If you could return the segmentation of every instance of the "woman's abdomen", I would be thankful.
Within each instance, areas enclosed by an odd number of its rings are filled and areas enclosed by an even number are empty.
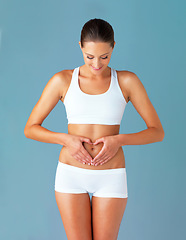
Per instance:
[[[120,125],[110,125],[90,124],[68,124],[68,134],[83,136],[90,139],[93,142],[97,141],[95,140],[106,136],[110,136],[119,134]],[[125,160],[124,153],[122,147],[120,147],[114,157],[113,157],[102,165],[93,166],[93,165],[84,164],[75,159],[74,157],[69,154],[67,147],[63,146],[59,156],[59,161],[64,163],[82,168],[89,169],[95,169],[95,170],[119,168],[125,167]],[[84,147],[93,159],[99,152],[100,152],[103,146],[103,143],[101,142],[95,145],[92,145],[85,142],[82,143]]]
[[[68,151],[67,147],[63,146],[60,153],[59,157],[59,161],[67,164],[82,168],[89,169],[96,169],[98,170],[105,169],[124,168],[125,166],[125,160],[124,153],[122,147],[120,147],[114,157],[113,157],[107,162],[102,165],[95,166],[81,163],[72,156],[70,154]],[[89,144],[84,142],[83,145],[85,149],[90,155],[93,158],[100,152],[103,146],[103,143],[98,143],[97,145],[93,146]]]

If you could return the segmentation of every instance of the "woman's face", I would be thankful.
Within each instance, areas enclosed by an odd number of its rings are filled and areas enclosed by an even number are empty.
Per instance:
[[[106,69],[109,63],[113,49],[110,45],[110,43],[100,42],[84,42],[84,46],[82,49],[81,44],[81,42],[79,42],[83,55],[85,64],[90,70],[93,74],[99,74],[105,69]],[[115,46],[115,41],[114,44]]]

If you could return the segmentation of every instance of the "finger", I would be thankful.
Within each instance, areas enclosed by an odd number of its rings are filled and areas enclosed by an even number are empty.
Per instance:
[[[78,155],[77,155],[73,157],[75,158],[75,159],[81,163],[83,163],[82,158]]]
[[[109,161],[112,157],[108,155],[103,159],[103,160],[98,163],[101,165],[105,164],[104,163]]]
[[[92,144],[96,145],[101,142],[104,142],[104,139],[102,138],[98,139]]]
[[[103,151],[102,153],[101,152],[93,159],[93,163],[96,163],[100,161],[107,155],[107,152]],[[101,154],[100,154],[101,153]]]
[[[101,160],[102,162],[104,158],[102,157],[99,158],[99,159],[94,162],[94,164],[97,164],[101,162]],[[106,157],[105,154],[104,156]]]
[[[91,161],[87,160],[86,160],[85,156],[79,151],[77,155],[76,156],[78,161],[84,164],[86,164],[87,162],[87,164]]]
[[[92,158],[93,157],[89,154],[87,150],[86,151],[84,147],[83,146],[80,152],[80,154],[82,154],[84,159],[89,162],[91,162]]]
[[[89,161],[85,155],[80,151],[79,150],[78,154],[81,159],[82,162],[84,162],[88,163]]]
[[[99,164],[102,165],[107,162],[109,161],[107,160]]]
[[[105,155],[103,158],[102,157],[100,161],[97,162],[100,164],[109,158],[109,155]]]
[[[100,164],[111,159],[113,155],[111,157],[111,153],[107,151],[106,154],[107,155],[104,155],[103,159],[102,157],[100,161],[98,161],[98,164]]]
[[[85,138],[81,138],[81,141],[91,144],[93,144],[90,139]]]
[[[88,156],[86,156],[81,152],[79,152],[79,156],[80,156],[82,161],[87,163],[88,165],[90,162],[90,160],[86,157]]]
[[[88,161],[89,160],[85,154],[81,151],[79,151],[79,155],[84,161]]]
[[[86,160],[90,162],[92,159],[92,158],[88,152],[86,151],[84,147],[81,149],[81,152],[84,156],[84,158],[88,159]]]
[[[103,156],[104,153],[105,155],[105,148],[103,147],[102,149],[96,156],[92,161],[94,163],[98,160]]]
[[[103,162],[108,159],[108,156],[107,156],[103,159],[100,160],[102,161],[98,161],[94,164],[99,165]]]

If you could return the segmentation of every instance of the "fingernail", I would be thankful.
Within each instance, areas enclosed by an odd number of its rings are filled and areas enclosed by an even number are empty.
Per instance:
[[[87,164],[90,165],[90,163]]]
[[[83,164],[85,164],[84,161]]]

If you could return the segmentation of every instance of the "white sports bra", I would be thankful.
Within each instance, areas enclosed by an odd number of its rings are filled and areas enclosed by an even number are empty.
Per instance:
[[[111,68],[111,80],[109,89],[105,92],[101,94],[94,95],[85,93],[80,89],[78,77],[79,75],[79,67],[76,67],[73,72],[71,82],[69,87],[65,96],[64,103],[68,120],[68,124],[91,124],[114,125],[120,125],[125,108],[127,103],[123,95],[118,83],[117,74],[116,70]]]

